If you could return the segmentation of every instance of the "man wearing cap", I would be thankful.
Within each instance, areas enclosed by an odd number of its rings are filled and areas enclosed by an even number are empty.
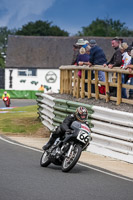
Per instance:
[[[94,40],[90,40],[89,44],[90,44],[91,47],[90,52],[90,57],[89,62],[90,62],[89,66],[94,65],[102,65],[107,62],[106,57],[102,49],[101,47],[100,49],[99,45],[98,47],[96,41]],[[99,80],[101,81],[105,81],[105,73],[103,71],[99,71],[98,74]]]

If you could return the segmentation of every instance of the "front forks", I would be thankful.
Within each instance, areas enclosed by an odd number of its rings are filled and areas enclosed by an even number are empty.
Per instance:
[[[73,145],[72,143],[68,151],[66,156],[69,157],[70,157],[70,155],[73,149]]]

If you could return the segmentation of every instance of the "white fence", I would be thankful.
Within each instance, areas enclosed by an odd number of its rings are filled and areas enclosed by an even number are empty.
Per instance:
[[[123,112],[105,108],[100,107],[96,106],[92,106],[93,113],[89,116],[90,119],[93,126],[91,129],[92,133],[92,137],[93,139],[87,150],[88,151],[98,154],[111,157],[114,158],[128,162],[133,163],[133,114],[131,113]],[[50,96],[51,95],[41,94],[39,93],[35,95],[37,95],[38,113],[39,114],[43,124],[49,128],[51,131],[53,128],[53,121],[55,118],[56,103],[55,102],[56,99]],[[62,112],[57,112],[62,116],[66,114],[63,110]],[[70,101],[67,106],[67,101],[66,103],[66,107],[70,104]],[[70,110],[69,108],[68,106],[68,110]],[[77,105],[76,101],[75,104]]]

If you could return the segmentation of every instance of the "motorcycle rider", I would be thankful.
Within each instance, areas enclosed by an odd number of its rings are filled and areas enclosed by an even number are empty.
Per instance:
[[[4,100],[5,99],[3,98],[8,97],[9,101],[9,104],[11,104],[10,100],[10,96],[8,92],[7,94],[7,90],[6,92],[5,90],[2,96],[3,102]]]
[[[64,120],[61,125],[57,127],[52,131],[51,136],[47,144],[42,147],[43,150],[46,150],[50,148],[57,138],[58,138],[64,135],[65,133],[66,132],[70,134],[73,133],[73,130],[70,129],[70,127],[72,123],[72,122],[77,120],[83,123],[86,123],[87,124],[86,120],[88,119],[88,112],[86,108],[81,106],[77,108],[75,113],[71,114],[68,115]]]

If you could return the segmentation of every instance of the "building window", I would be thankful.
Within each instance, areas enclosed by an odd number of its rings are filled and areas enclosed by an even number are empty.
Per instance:
[[[37,76],[37,69],[32,69],[34,68],[30,69],[19,69],[18,72],[18,76]]]

